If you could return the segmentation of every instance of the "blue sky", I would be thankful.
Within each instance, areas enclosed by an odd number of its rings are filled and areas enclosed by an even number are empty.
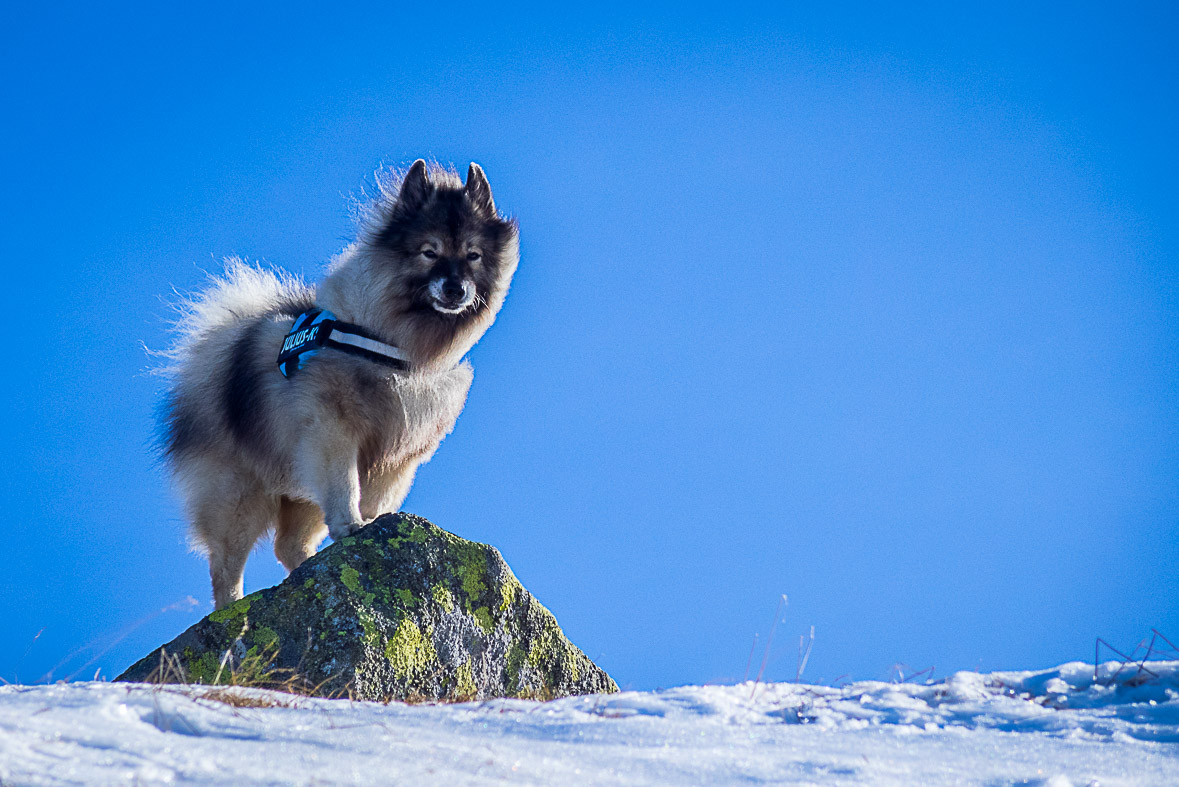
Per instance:
[[[7,7],[0,13],[0,175],[8,338],[1,382],[5,565],[1,575],[0,678],[111,676],[209,611],[206,565],[185,550],[183,520],[165,474],[149,453],[159,387],[142,348],[165,345],[168,293],[194,288],[231,253],[316,276],[354,232],[347,206],[379,166],[426,157],[485,166],[499,205],[521,221],[522,264],[500,319],[471,356],[477,376],[466,410],[404,505],[457,534],[494,544],[575,641],[627,687],[741,680],[756,632],[764,643],[781,593],[791,599],[768,658],[767,679],[793,679],[799,634],[816,627],[809,679],[887,678],[897,662],[919,670],[1031,668],[1090,657],[1097,635],[1129,648],[1153,627],[1179,637],[1179,314],[1176,13],[1171,4],[781,5],[594,7],[201,6],[198,10]],[[250,559],[247,592],[278,582],[282,571],[265,545]],[[192,595],[202,606],[162,612]]]

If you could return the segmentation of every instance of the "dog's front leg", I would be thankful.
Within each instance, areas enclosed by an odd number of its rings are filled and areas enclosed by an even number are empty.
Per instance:
[[[331,537],[336,540],[355,533],[365,524],[360,511],[360,487],[357,460],[358,455],[356,443],[348,437],[343,429],[330,427],[315,430],[303,440],[297,463],[301,483],[311,494],[324,513],[324,520]]]
[[[382,514],[395,512],[406,497],[413,482],[417,468],[433,452],[423,451],[412,455],[393,467],[370,473],[362,485],[362,494],[360,506],[361,513],[366,521],[371,521]]]

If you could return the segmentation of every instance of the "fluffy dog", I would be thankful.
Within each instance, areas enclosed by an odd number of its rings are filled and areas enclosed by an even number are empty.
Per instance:
[[[326,533],[339,540],[402,504],[418,468],[453,428],[472,382],[472,368],[461,359],[489,327],[502,304],[518,262],[518,225],[498,214],[487,179],[478,165],[471,163],[465,186],[455,171],[418,161],[401,177],[385,177],[357,241],[335,258],[317,289],[293,277],[231,261],[225,273],[206,290],[182,303],[176,342],[166,354],[172,380],[163,411],[163,451],[179,483],[191,524],[192,543],[208,556],[215,604],[219,609],[242,597],[245,560],[258,539],[273,529],[275,556],[291,571],[313,554]],[[276,360],[299,316],[319,309],[396,351],[404,362],[396,364],[344,346],[325,346],[282,373]]]

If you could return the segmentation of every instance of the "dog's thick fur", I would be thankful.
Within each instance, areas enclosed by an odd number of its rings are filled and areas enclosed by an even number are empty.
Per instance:
[[[318,290],[290,276],[233,261],[209,289],[182,303],[176,343],[166,354],[173,381],[163,411],[163,450],[178,480],[191,522],[192,544],[208,556],[216,606],[220,608],[242,597],[244,564],[256,540],[273,529],[275,556],[291,571],[313,554],[326,533],[337,539],[349,535],[379,515],[396,510],[406,496],[418,466],[428,460],[458,419],[472,380],[472,369],[461,359],[488,328],[502,304],[519,259],[517,224],[498,215],[484,172],[472,163],[465,186],[454,171],[418,161],[402,176],[385,177],[357,241],[335,258]],[[409,357],[410,371],[402,372],[337,350],[323,349],[289,380],[280,373],[275,358],[297,314],[312,307],[325,309],[400,348]]]

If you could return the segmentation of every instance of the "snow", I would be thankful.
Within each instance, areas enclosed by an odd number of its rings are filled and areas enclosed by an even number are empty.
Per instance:
[[[727,784],[738,783],[931,785],[946,784],[1124,785],[1179,784],[1179,663],[1148,662],[1151,674],[1113,662],[1103,665],[1095,681],[1093,665],[1074,663],[1038,672],[957,673],[946,680],[924,684],[861,682],[839,687],[781,684],[700,686],[563,699],[547,703],[501,700],[451,705],[409,705],[309,699],[257,690],[232,689],[236,696],[281,703],[277,708],[235,707],[218,700],[209,687],[162,687],[98,682],[0,688],[0,784],[380,784],[384,783],[463,784]]]

